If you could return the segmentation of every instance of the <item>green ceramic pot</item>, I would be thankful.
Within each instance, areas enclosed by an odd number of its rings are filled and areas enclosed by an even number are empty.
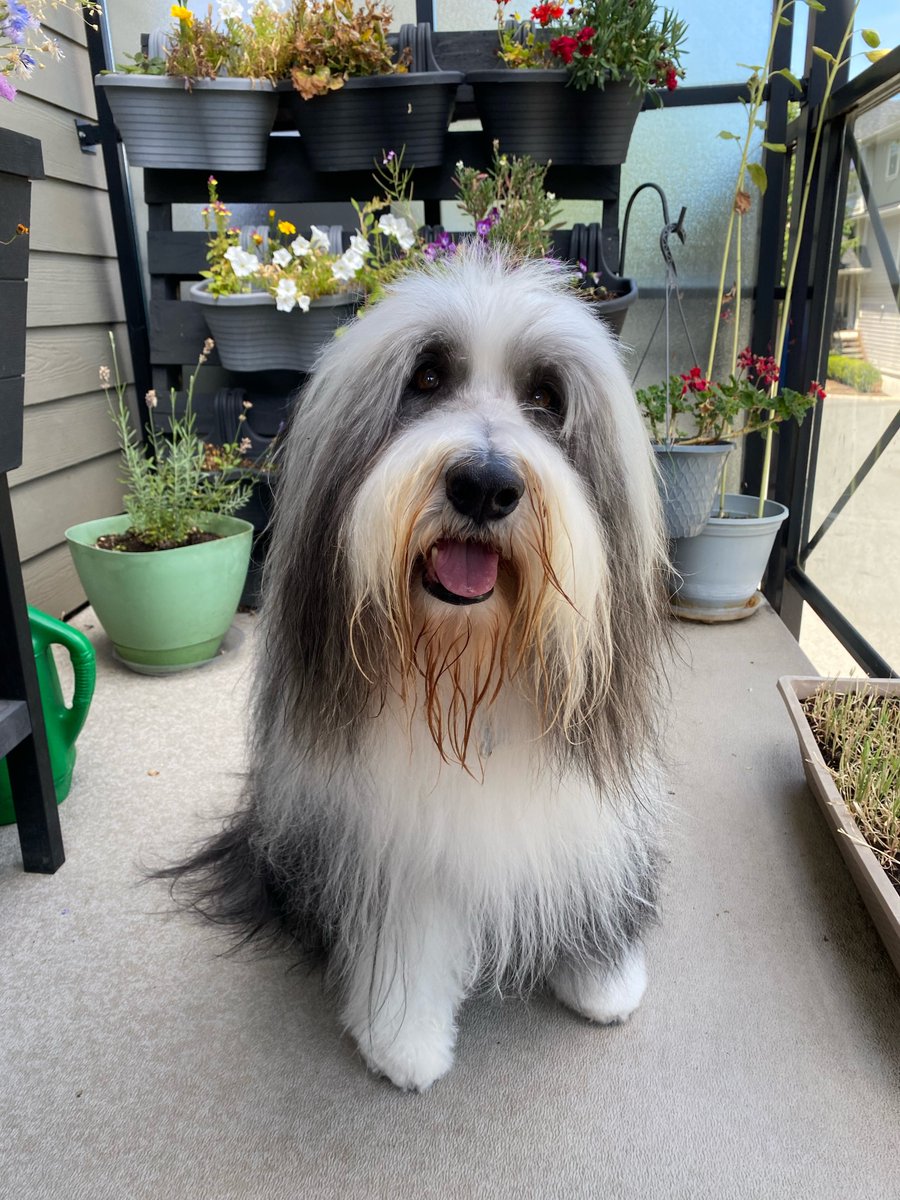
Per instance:
[[[101,535],[126,531],[130,521],[126,515],[95,520],[71,527],[65,534],[82,585],[97,616],[112,641],[119,659],[135,671],[147,674],[162,674],[186,669],[213,660],[236,612],[246,577],[254,527],[248,522],[231,516],[205,515],[196,522],[202,530],[219,534],[218,539],[193,546],[155,552],[133,553],[97,549],[96,541]]]

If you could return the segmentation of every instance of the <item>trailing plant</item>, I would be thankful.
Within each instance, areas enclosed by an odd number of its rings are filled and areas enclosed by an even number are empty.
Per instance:
[[[352,201],[360,222],[347,250],[338,255],[331,250],[327,232],[312,225],[309,238],[299,233],[293,223],[280,218],[270,209],[268,228],[254,230],[247,240],[252,249],[241,247],[241,230],[230,223],[232,213],[218,195],[217,179],[208,177],[209,203],[202,211],[205,228],[211,233],[207,254],[209,270],[202,272],[211,294],[219,297],[263,290],[274,298],[278,311],[291,312],[296,306],[306,312],[314,299],[343,292],[372,301],[378,297],[386,284],[422,260],[422,248],[408,212],[412,197],[411,172],[403,168],[402,157],[389,150],[373,176],[381,191],[365,204]],[[398,208],[408,215],[383,211]]]
[[[528,156],[517,157],[500,153],[499,143],[494,141],[492,167],[487,171],[480,171],[457,162],[454,183],[457,189],[456,201],[460,208],[474,223],[477,237],[489,243],[502,244],[521,257],[545,257],[550,251],[550,231],[558,225],[559,207],[554,193],[545,191],[544,184],[548,166],[536,163]]]
[[[0,98],[13,102],[17,94],[14,78],[30,78],[36,67],[43,67],[42,57],[57,61],[65,58],[58,39],[42,27],[49,11],[62,8],[83,12],[92,17],[99,11],[99,5],[92,0],[0,0]]]
[[[675,88],[685,72],[680,62],[688,26],[671,9],[658,6],[655,0],[586,0],[577,6],[543,3],[531,8],[529,20],[522,21],[515,13],[511,22],[507,17],[508,0],[495,0],[501,59],[514,70],[566,66],[572,85],[582,91],[592,87],[603,88],[609,80],[629,82],[640,95],[655,87]]]
[[[866,361],[835,354],[829,354],[827,362],[828,377],[851,387],[862,393],[871,393],[880,390],[882,383],[881,374],[875,366]]]
[[[855,819],[866,842],[876,855],[895,885],[900,891],[900,697],[881,696],[863,691],[839,693],[829,684],[820,688],[803,705],[807,719],[821,749],[827,766],[844,801]]]
[[[144,445],[134,427],[125,397],[127,385],[120,375],[114,333],[109,332],[113,369],[101,365],[99,376],[117,430],[124,463],[124,506],[130,520],[128,533],[149,550],[173,549],[187,544],[197,532],[197,518],[208,513],[231,515],[248,500],[253,477],[240,466],[250,443],[239,435],[245,413],[239,420],[239,430],[234,442],[223,448],[221,471],[210,473],[206,466],[206,449],[198,434],[192,405],[196,378],[214,346],[212,339],[207,339],[189,378],[184,416],[174,416],[176,393],[171,391],[173,414],[167,434],[155,422],[157,398],[153,390],[145,396],[150,421],[147,432],[148,445]]]
[[[295,27],[291,76],[294,87],[304,100],[341,88],[349,78],[407,72],[411,59],[408,51],[396,58],[386,38],[393,14],[392,9],[373,0],[366,0],[357,8],[352,0],[299,0],[294,9]]]
[[[738,355],[737,368],[725,381],[718,382],[705,378],[697,365],[687,373],[670,377],[668,383],[657,384],[636,392],[637,399],[655,441],[688,445],[712,444],[761,432],[790,419],[800,422],[808,409],[825,396],[825,392],[815,380],[805,394],[786,388],[777,389],[773,400],[769,390],[773,382],[777,383],[779,368],[772,357],[753,355],[748,346]]]

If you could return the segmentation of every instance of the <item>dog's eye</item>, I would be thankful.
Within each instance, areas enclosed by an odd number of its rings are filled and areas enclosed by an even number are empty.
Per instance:
[[[430,392],[435,390],[440,387],[441,381],[440,375],[435,367],[431,366],[422,366],[415,373],[413,382],[417,390],[421,392]]]
[[[558,393],[553,387],[546,383],[539,383],[528,388],[525,399],[528,407],[544,410],[559,415],[562,410],[561,401]]]

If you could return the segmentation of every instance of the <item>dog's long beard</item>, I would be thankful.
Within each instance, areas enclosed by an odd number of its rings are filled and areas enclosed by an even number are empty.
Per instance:
[[[512,520],[497,522],[489,536],[467,528],[465,520],[448,514],[438,488],[446,463],[416,472],[381,497],[386,520],[376,528],[359,526],[349,540],[358,594],[349,625],[353,659],[374,690],[373,704],[384,706],[389,688],[411,720],[421,712],[441,758],[476,774],[483,770],[481,742],[473,737],[479,714],[487,714],[506,688],[515,688],[537,713],[537,736],[558,729],[570,743],[582,737],[580,727],[604,698],[610,673],[611,638],[600,553],[590,569],[597,582],[583,597],[572,595],[574,547],[535,474],[525,469],[526,492]],[[462,534],[475,541],[487,536],[500,557],[496,586],[488,601],[458,607],[428,597],[421,580],[437,541]]]

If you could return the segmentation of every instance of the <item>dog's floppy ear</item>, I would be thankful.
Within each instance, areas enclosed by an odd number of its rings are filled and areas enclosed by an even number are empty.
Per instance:
[[[344,751],[368,697],[369,685],[354,659],[348,633],[353,603],[342,541],[343,526],[353,500],[373,461],[396,427],[399,398],[407,368],[402,347],[378,335],[375,313],[349,328],[327,350],[298,400],[297,409],[281,455],[276,510],[264,579],[264,654],[284,685],[281,692],[265,684],[266,666],[261,669],[259,729],[285,717],[310,748],[342,733]],[[386,679],[385,664],[367,663],[368,678]]]
[[[612,764],[619,764],[620,784],[627,786],[630,773],[654,737],[659,687],[663,686],[659,655],[668,635],[665,605],[667,554],[651,450],[633,393],[615,345],[604,328],[596,331],[580,359],[570,359],[565,384],[571,403],[564,441],[569,457],[585,485],[599,519],[606,544],[610,582],[611,672],[602,696],[585,695],[581,733],[575,746],[562,752],[577,754],[601,785]]]

